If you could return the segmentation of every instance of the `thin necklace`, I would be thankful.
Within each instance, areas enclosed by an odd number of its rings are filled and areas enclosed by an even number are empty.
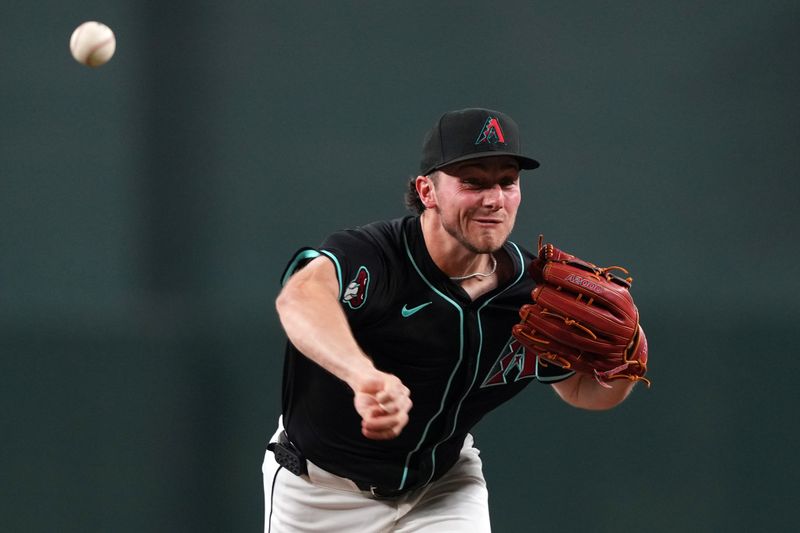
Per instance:
[[[489,272],[485,273],[477,272],[470,274],[462,276],[450,277],[449,279],[456,281],[464,280],[473,277],[488,277],[495,273],[497,266],[497,261],[493,254],[490,254],[490,258],[492,262],[492,266]]]

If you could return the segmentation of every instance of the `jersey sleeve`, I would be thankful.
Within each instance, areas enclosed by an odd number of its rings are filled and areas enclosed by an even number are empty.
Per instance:
[[[282,284],[286,283],[291,275],[311,260],[320,256],[325,257],[333,263],[339,287],[339,301],[350,322],[365,322],[381,308],[390,290],[392,279],[388,272],[385,247],[375,235],[358,229],[338,231],[326,238],[318,248],[302,248],[296,252],[290,261],[282,277]]]

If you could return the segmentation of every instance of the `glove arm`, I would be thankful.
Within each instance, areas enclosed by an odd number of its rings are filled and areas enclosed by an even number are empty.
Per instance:
[[[583,373],[577,373],[563,381],[551,385],[558,395],[568,404],[578,408],[589,410],[605,410],[613,408],[623,402],[628,396],[635,385],[635,381],[623,380],[615,380],[605,384],[599,383],[593,376]]]

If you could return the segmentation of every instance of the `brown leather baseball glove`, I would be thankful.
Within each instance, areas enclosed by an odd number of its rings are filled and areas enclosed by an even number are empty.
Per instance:
[[[621,379],[643,381],[650,387],[650,382],[646,377],[648,351],[646,337],[639,323],[639,314],[629,291],[632,279],[618,277],[612,271],[620,271],[627,275],[627,270],[617,266],[602,268],[559,250],[551,244],[543,245],[540,235],[538,257],[532,263],[530,271],[538,285],[532,292],[533,303],[524,305],[520,310],[521,322],[512,328],[512,335],[544,363],[550,362],[558,366],[594,376],[601,385],[608,387],[607,381]]]

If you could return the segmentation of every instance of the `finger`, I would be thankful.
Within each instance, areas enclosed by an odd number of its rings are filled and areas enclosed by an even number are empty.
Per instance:
[[[404,405],[408,402],[402,402],[398,403],[393,401],[382,403],[376,400],[374,396],[369,395],[365,395],[361,398],[358,398],[356,402],[356,410],[363,416],[370,416],[375,417],[398,414],[403,411]]]
[[[375,407],[372,411],[373,416],[395,415],[402,412],[402,408],[398,403],[393,401],[384,403],[378,402],[376,401]]]
[[[376,399],[374,394],[361,392],[355,394],[354,402],[358,410],[362,409],[367,410],[378,406],[381,403]]]
[[[375,377],[366,380],[359,386],[358,391],[359,392],[371,395],[378,393],[384,389],[385,385],[383,380]]]
[[[375,425],[363,424],[361,430],[362,428],[362,433],[372,435],[383,435],[392,438],[398,435],[402,429],[398,424],[384,425]]]
[[[406,387],[401,385],[399,386],[379,391],[374,396],[376,401],[380,404],[386,406],[399,403],[404,403],[406,399],[410,397],[410,390]]]
[[[396,412],[396,408],[393,403],[387,400],[382,401],[375,397],[374,398],[376,403],[379,409],[384,412],[388,413],[392,413]]]
[[[408,414],[413,404],[409,397],[404,397],[386,404],[377,404],[371,414],[374,416],[397,415],[403,416]]]
[[[371,440],[390,440],[396,438],[400,433],[389,431],[374,431],[362,429],[363,436]]]
[[[403,412],[395,415],[381,414],[362,418],[362,428],[373,431],[384,431],[393,428],[398,428],[402,429],[408,422],[409,416]]]
[[[389,425],[362,423],[362,434],[366,437],[375,440],[387,440],[395,438],[399,435],[406,424],[407,420],[403,422],[396,422]]]
[[[372,429],[380,429],[390,427],[399,423],[403,423],[403,420],[408,416],[403,413],[387,413],[380,409],[377,408],[368,413],[368,416],[362,417],[362,425],[370,427]]]

